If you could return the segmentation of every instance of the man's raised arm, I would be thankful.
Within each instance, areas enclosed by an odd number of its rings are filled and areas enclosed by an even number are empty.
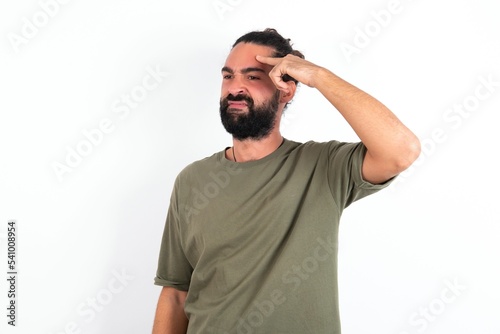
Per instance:
[[[373,97],[342,79],[330,71],[303,59],[292,55],[288,55],[283,58],[276,58],[257,56],[257,61],[274,66],[269,74],[278,89],[286,93],[294,91],[290,86],[296,84],[292,81],[283,82],[282,78],[285,73],[306,85],[318,89],[343,116],[350,125],[367,148],[367,152],[363,164],[362,174],[365,180],[372,183],[382,183],[408,168],[418,157],[420,153],[420,143],[417,137],[384,105]]]

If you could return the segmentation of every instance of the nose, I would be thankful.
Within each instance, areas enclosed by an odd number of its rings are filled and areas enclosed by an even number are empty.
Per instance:
[[[234,96],[240,95],[241,94],[248,95],[248,93],[246,87],[243,82],[243,81],[239,75],[235,75],[227,84],[226,88],[228,93],[232,94]]]

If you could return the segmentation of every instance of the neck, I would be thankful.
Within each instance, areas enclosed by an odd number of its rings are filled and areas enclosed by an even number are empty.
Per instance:
[[[275,151],[283,142],[283,138],[279,131],[273,131],[268,137],[258,140],[249,139],[243,140],[238,140],[233,138],[233,148],[226,151],[226,159],[239,162],[245,162],[257,160],[261,159]],[[234,151],[234,158],[233,155],[233,149]]]

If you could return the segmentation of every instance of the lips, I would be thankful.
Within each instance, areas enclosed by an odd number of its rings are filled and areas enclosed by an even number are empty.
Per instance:
[[[228,103],[229,107],[236,108],[242,108],[247,107],[247,103],[243,101],[228,101]]]
[[[253,100],[248,96],[242,94],[236,95],[229,94],[225,99],[221,99],[221,111],[236,114],[240,114],[245,113],[252,109],[253,105]]]

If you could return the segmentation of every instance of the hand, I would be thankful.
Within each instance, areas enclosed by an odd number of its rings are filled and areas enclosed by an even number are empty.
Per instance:
[[[299,57],[290,54],[285,57],[281,58],[268,57],[257,55],[256,60],[264,64],[274,66],[269,75],[278,89],[286,93],[289,93],[289,85],[291,81],[287,82],[283,81],[283,76],[288,75],[300,82],[310,87],[315,87],[314,80],[321,67],[314,64]]]

